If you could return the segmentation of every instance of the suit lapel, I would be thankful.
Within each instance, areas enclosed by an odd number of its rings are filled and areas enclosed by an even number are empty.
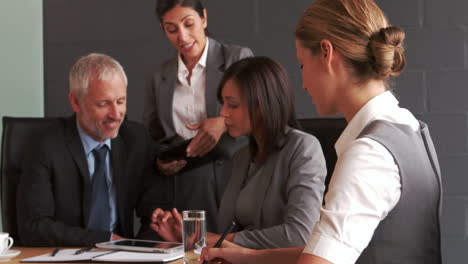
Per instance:
[[[266,197],[271,185],[272,179],[275,175],[276,165],[273,161],[276,161],[277,159],[270,156],[276,155],[276,153],[272,153],[267,159],[264,164],[260,167],[258,173],[260,173],[261,179],[261,185],[260,183],[257,190],[256,188],[256,192],[258,199],[253,202],[257,204],[256,208],[259,208],[256,213],[256,217],[254,219],[254,226],[263,226],[263,218],[268,217],[267,213],[270,209],[266,206],[264,206],[264,202],[268,198]]]
[[[237,157],[236,161],[236,167],[234,167],[227,186],[226,187],[219,209],[218,220],[219,220],[218,227],[218,231],[221,232],[229,223],[235,219],[235,213],[237,205],[237,200],[243,184],[244,180],[247,176],[249,164],[251,159],[251,155],[248,147],[240,150]]]
[[[217,94],[218,87],[224,72],[225,60],[220,43],[215,40],[210,38],[209,43],[207,58],[206,67],[206,88],[205,97],[207,109],[207,114],[208,118],[219,116],[220,104],[218,103]]]
[[[159,91],[159,95],[157,99],[159,102],[159,107],[158,111],[160,112],[161,122],[166,123],[170,130],[175,133],[175,129],[173,121],[172,111],[173,107],[173,100],[175,87],[177,80],[177,57],[170,61],[164,68],[164,70],[161,76],[161,83]]]
[[[275,205],[264,204],[266,200],[271,201],[271,197],[267,198],[272,185],[277,183],[275,180],[279,177],[284,177],[284,175],[278,175],[278,165],[277,161],[281,159],[277,156],[281,154],[280,149],[282,149],[287,142],[288,135],[293,130],[287,125],[284,131],[285,135],[281,138],[275,143],[276,149],[271,153],[269,155],[260,169],[262,174],[261,183],[258,188],[256,192],[259,199],[255,201],[257,204],[257,208],[261,208],[257,212],[257,214],[254,220],[254,226],[264,226],[270,216],[272,215],[268,213],[274,211],[270,208],[277,206]]]
[[[66,120],[65,133],[66,140],[68,148],[79,170],[79,172],[82,178],[83,186],[83,200],[82,204],[83,216],[83,221],[86,225],[89,215],[90,204],[91,194],[92,188],[90,179],[89,170],[81,139],[77,130],[76,123],[76,117],[74,116]]]
[[[112,140],[111,147],[110,157],[111,159],[112,177],[115,189],[116,201],[116,207],[118,219],[118,224],[122,227],[121,231],[126,230],[125,227],[126,223],[125,212],[127,212],[126,207],[127,203],[125,201],[126,194],[128,190],[128,184],[125,177],[126,169],[126,150],[125,144],[120,135],[118,137]]]

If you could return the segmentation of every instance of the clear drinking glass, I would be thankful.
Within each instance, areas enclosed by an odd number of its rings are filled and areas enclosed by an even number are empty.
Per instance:
[[[187,210],[182,212],[183,216],[183,233],[184,255],[184,262],[190,264],[195,263],[199,264],[200,256],[203,246],[204,248],[206,244],[206,230],[205,215],[205,211],[201,210]]]

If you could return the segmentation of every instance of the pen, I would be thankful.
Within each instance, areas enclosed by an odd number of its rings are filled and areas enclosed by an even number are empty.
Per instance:
[[[60,249],[58,248],[54,249],[54,250],[51,254],[50,256],[53,257],[58,253]]]
[[[226,229],[222,235],[213,247],[214,248],[219,248],[226,237],[229,233],[233,232],[233,231],[237,224],[236,221],[232,221],[231,223]],[[206,260],[202,262],[204,263],[202,264],[206,264],[209,262]]]
[[[89,251],[93,249],[93,247],[87,247],[89,248],[85,248],[77,250],[74,254],[74,255],[78,255]]]

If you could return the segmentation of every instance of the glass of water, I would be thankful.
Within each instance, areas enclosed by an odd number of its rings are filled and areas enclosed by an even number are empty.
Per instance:
[[[201,210],[187,210],[182,212],[183,216],[183,233],[184,255],[184,262],[190,264],[195,263],[199,263],[202,248],[206,246],[206,230],[205,215],[205,211]]]

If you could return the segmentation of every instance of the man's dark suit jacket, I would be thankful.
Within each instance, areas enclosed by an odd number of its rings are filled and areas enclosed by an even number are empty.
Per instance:
[[[35,146],[31,148],[31,156],[26,160],[17,195],[19,236],[25,246],[76,246],[93,245],[98,242],[110,240],[111,233],[85,229],[89,214],[92,187],[85,152],[77,128],[75,116],[67,118],[58,118],[57,123],[49,128],[43,135],[39,136]],[[136,122],[124,121],[116,138],[112,139],[110,155],[113,181],[116,195],[117,221],[117,230],[113,232],[128,238],[133,238],[134,208],[142,220],[142,228],[147,228],[152,210],[161,205],[155,205],[157,192],[154,180],[154,176],[151,171],[152,157],[151,145],[145,128]]]

